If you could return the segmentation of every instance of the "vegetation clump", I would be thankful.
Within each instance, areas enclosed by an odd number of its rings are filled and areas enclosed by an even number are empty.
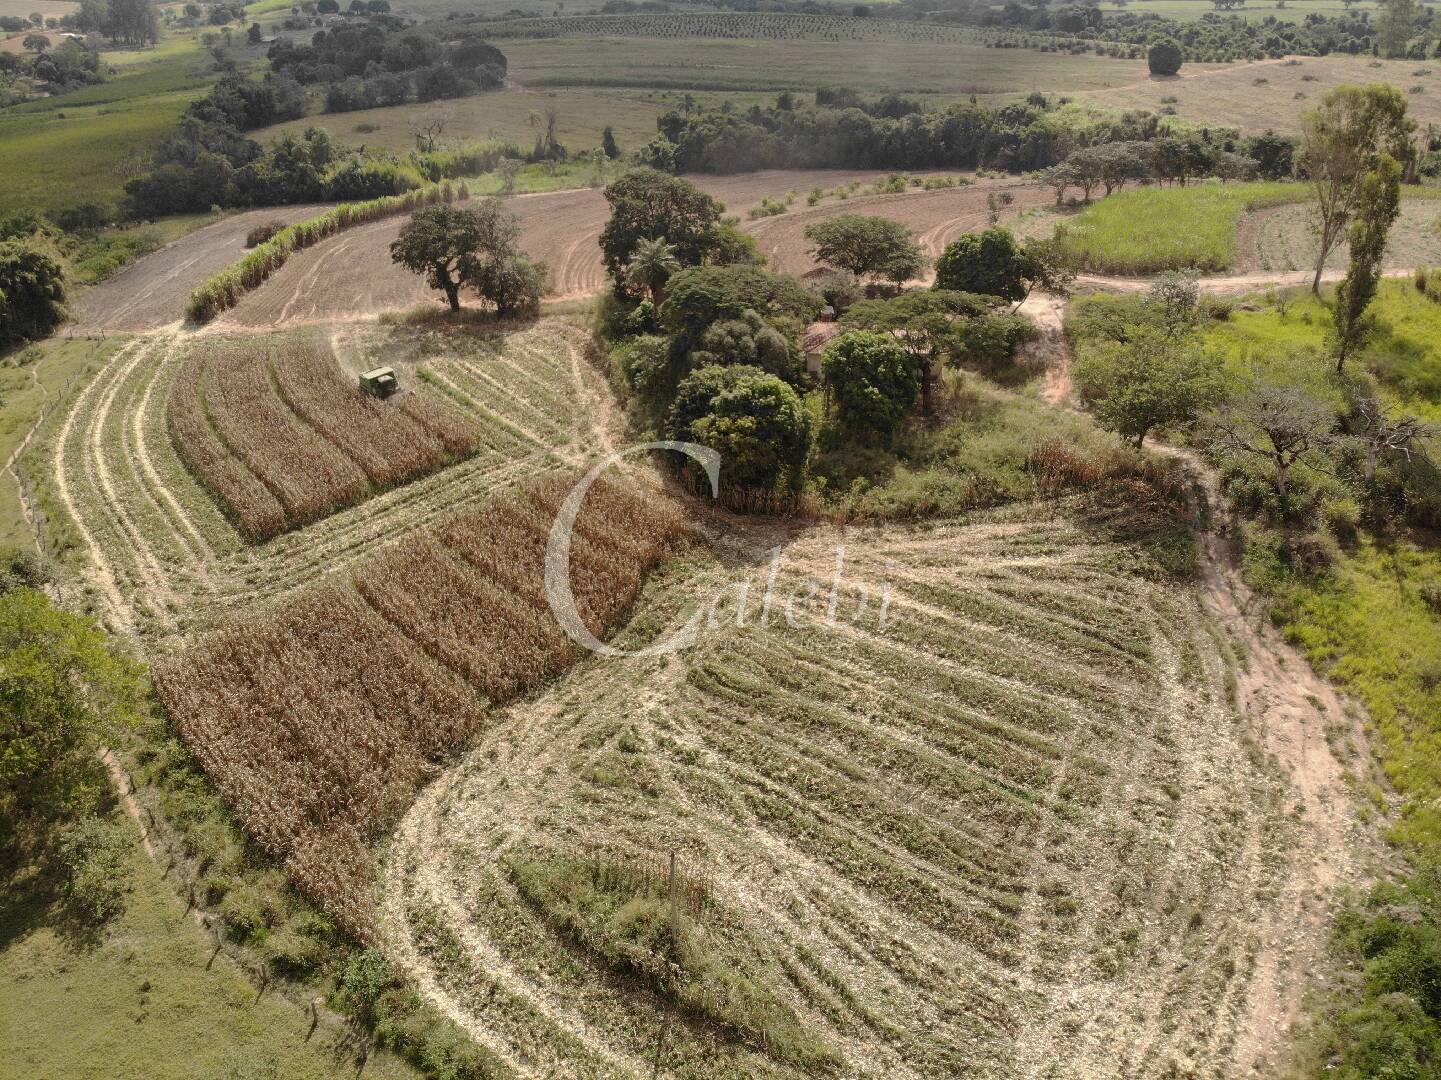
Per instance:
[[[808,1070],[831,1071],[841,1063],[838,1055],[804,1027],[767,986],[721,948],[720,941],[706,930],[706,918],[714,915],[714,902],[705,887],[687,879],[677,881],[673,889],[664,873],[602,858],[528,852],[507,857],[506,870],[523,898],[559,930],[608,967],[639,978],[692,1016],[723,1025],[737,1036],[755,1043],[779,1061]]]

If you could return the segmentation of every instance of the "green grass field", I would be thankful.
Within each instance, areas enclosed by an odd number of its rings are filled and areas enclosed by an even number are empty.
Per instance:
[[[1264,183],[1231,184],[1205,182],[1182,187],[1150,187],[1125,191],[1099,201],[1059,227],[1056,233],[1089,271],[1116,274],[1148,274],[1185,267],[1214,273],[1232,268],[1236,259],[1236,229],[1244,212],[1262,207],[1298,201],[1305,197],[1300,184]]]
[[[122,72],[106,83],[61,96],[22,104],[0,111],[0,139],[7,210],[51,210],[86,202],[114,203],[122,196],[125,180],[141,166],[150,147],[169,132],[189,102],[202,95],[216,77],[192,40],[185,39],[186,48],[168,43],[159,59],[132,60],[121,56]]]
[[[102,362],[118,345],[118,341],[101,342],[52,338],[26,350],[10,352],[0,367],[0,463],[7,461],[43,414],[47,415],[87,373],[92,367]],[[15,477],[8,470],[0,474],[0,548],[30,548],[33,541],[22,511]],[[22,457],[20,466],[23,474],[26,460]]]
[[[142,1076],[156,1080],[255,1080],[281,1077],[298,1080],[347,1080],[357,1075],[354,1051],[338,1045],[340,1032],[329,1024],[308,1038],[309,1021],[301,1008],[271,993],[257,997],[256,989],[227,957],[206,966],[213,948],[155,866],[143,854],[137,840],[127,868],[129,888],[125,910],[93,941],[68,931],[47,890],[21,875],[0,874],[0,1015],[4,1015],[4,1050],[0,1057],[0,1079],[63,1077],[67,1080],[100,1080]],[[400,1080],[418,1075],[389,1054],[378,1054],[365,1063],[364,1075],[375,1080]]]
[[[1385,540],[1364,538],[1344,554],[1334,571],[1322,577],[1288,576],[1262,582],[1273,595],[1276,615],[1288,636],[1305,650],[1314,663],[1362,701],[1378,731],[1382,762],[1407,808],[1395,830],[1399,840],[1433,850],[1441,841],[1441,815],[1436,798],[1441,787],[1436,717],[1441,714],[1441,626],[1419,593],[1424,584],[1441,582],[1441,557],[1433,538],[1403,533]],[[1407,278],[1383,281],[1373,308],[1380,330],[1358,357],[1396,406],[1435,422],[1441,421],[1441,305],[1426,298]],[[1322,352],[1332,322],[1328,305],[1303,291],[1286,297],[1283,312],[1272,299],[1258,311],[1238,312],[1207,330],[1208,344],[1221,351],[1235,371],[1259,367],[1273,378],[1304,381],[1328,393],[1339,405],[1340,395],[1331,363]]]
[[[553,107],[559,115],[558,138],[570,151],[582,151],[600,145],[603,128],[609,124],[623,149],[632,150],[656,136],[656,117],[664,110],[662,105],[631,93],[599,91],[519,91],[482,94],[443,103],[415,104],[334,114],[321,113],[256,131],[250,136],[262,142],[310,126],[322,127],[340,142],[407,153],[416,146],[408,125],[413,119],[442,111],[450,117],[444,138],[468,142],[493,140],[514,142],[523,150],[528,150],[536,137],[536,124],[543,124],[545,111]]]
[[[1441,421],[1441,307],[1416,290],[1409,279],[1389,279],[1382,283],[1371,311],[1379,318],[1379,331],[1360,353],[1361,364],[1373,373],[1397,403],[1434,421]],[[1257,311],[1238,311],[1208,331],[1208,343],[1221,351],[1236,368],[1280,364],[1283,358],[1322,348],[1332,327],[1328,289],[1323,302],[1304,290],[1286,297],[1284,315],[1270,304]]]

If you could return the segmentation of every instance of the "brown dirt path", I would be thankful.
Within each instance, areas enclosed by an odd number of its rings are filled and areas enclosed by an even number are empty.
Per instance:
[[[99,335],[152,330],[178,323],[183,319],[186,300],[195,286],[244,255],[246,234],[257,225],[271,220],[290,224],[318,214],[325,206],[305,205],[256,210],[239,213],[198,230],[137,261],[112,278],[86,291],[74,306],[76,325],[66,331],[72,336]]]

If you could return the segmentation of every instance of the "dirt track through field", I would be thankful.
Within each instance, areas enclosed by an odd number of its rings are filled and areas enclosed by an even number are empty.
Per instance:
[[[189,234],[166,247],[140,259],[115,276],[84,293],[74,307],[78,327],[69,331],[74,334],[97,335],[153,330],[182,322],[189,293],[207,278],[245,255],[245,235],[259,224],[274,221],[290,224],[320,214],[324,206],[300,205],[249,211],[234,215]]]
[[[1015,201],[1005,215],[1049,201],[1046,189],[1014,181],[983,181],[961,188],[877,195],[864,193],[871,183],[890,174],[874,170],[761,171],[729,177],[702,176],[691,179],[742,219],[742,227],[754,235],[776,268],[798,274],[814,267],[803,228],[825,218],[848,213],[882,214],[910,225],[932,257],[961,232],[985,226],[988,194],[1010,193]],[[390,261],[388,247],[406,220],[398,216],[357,227],[295,254],[272,278],[222,317],[218,325],[235,329],[369,318],[380,312],[439,302],[420,277],[399,270]],[[190,292],[208,276],[242,255],[245,232],[263,220],[295,221],[316,213],[317,207],[290,207],[244,213],[198,231],[136,263],[112,280],[87,292],[77,305],[77,325],[70,333],[87,335],[152,331],[181,323]],[[606,282],[596,240],[609,212],[600,188],[516,196],[508,202],[522,222],[521,246],[549,267],[551,296],[562,299],[580,298],[598,292]],[[749,221],[745,214],[765,198],[782,199],[794,191],[793,209],[782,215]],[[861,185],[848,200],[830,196],[812,208],[804,204],[812,188],[832,189],[853,183]]]
[[[500,717],[469,755],[420,796],[395,837],[385,895],[387,949],[443,1009],[525,1076],[648,1076],[632,1060],[655,1042],[656,1006],[645,994],[575,977],[577,962],[499,867],[518,853],[573,848],[618,858],[674,849],[709,876],[718,901],[744,925],[711,931],[782,958],[777,993],[848,1060],[848,1074],[887,1076],[1237,1076],[1277,1067],[1335,885],[1351,879],[1354,830],[1340,778],[1304,696],[1316,689],[1265,641],[1237,654],[1191,592],[1152,591],[1112,566],[1105,537],[1040,508],[936,526],[772,536],[759,526],[726,531],[721,547],[782,545],[782,592],[833,573],[838,543],[850,545],[849,583],[891,579],[899,637],[846,618],[823,630],[713,630],[699,647],[653,662],[597,662]],[[690,1074],[795,1075],[733,1043],[700,1049],[692,1032],[672,1027],[666,1067]],[[990,800],[1008,785],[1022,784],[1040,817],[1029,825]],[[1117,642],[1137,633],[1130,657],[1087,658],[1076,634]],[[969,920],[1009,889],[995,940]],[[1289,780],[1246,749],[1252,737],[1277,754]],[[959,910],[937,920],[925,913],[933,895]],[[1039,751],[1048,765],[1034,773],[1019,760]],[[910,880],[936,889],[898,899]],[[870,857],[885,880],[868,877],[857,861]],[[1224,686],[1238,682],[1234,714]],[[690,583],[700,596],[718,582]]]

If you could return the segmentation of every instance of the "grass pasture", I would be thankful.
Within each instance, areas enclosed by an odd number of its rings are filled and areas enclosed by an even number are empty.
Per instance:
[[[1121,192],[1097,202],[1057,227],[1057,235],[1088,271],[1122,275],[1146,275],[1174,269],[1194,269],[1215,274],[1235,267],[1237,255],[1237,228],[1245,212],[1304,199],[1304,190],[1300,184],[1274,183],[1227,184],[1208,180],[1183,187],[1143,187]]]
[[[88,202],[114,204],[122,195],[125,181],[142,166],[149,148],[168,134],[187,105],[202,94],[215,77],[193,41],[185,40],[186,48],[170,56],[129,64],[108,82],[59,96],[0,109],[0,143],[7,210],[53,210]]]
[[[1357,355],[1361,365],[1373,373],[1398,404],[1441,422],[1441,306],[1416,289],[1409,277],[1383,280],[1371,310],[1378,319],[1378,331]],[[1332,326],[1329,292],[1323,301],[1303,290],[1286,297],[1284,312],[1266,303],[1257,311],[1236,311],[1226,321],[1214,324],[1207,332],[1208,343],[1228,358],[1238,372],[1245,368],[1283,362],[1287,357],[1323,348]],[[1317,361],[1317,380],[1322,380],[1324,360]]]
[[[141,849],[133,829],[134,847],[124,866],[127,889],[124,911],[97,936],[75,935],[54,908],[49,883],[24,874],[0,880],[0,1008],[4,1015],[4,1053],[0,1075],[9,1078],[63,1077],[67,1080],[109,1080],[119,1076],[175,1080],[203,1078],[284,1077],[288,1080],[346,1080],[356,1075],[355,1046],[345,1047],[344,1034],[328,1023],[307,1039],[309,1019],[301,1007],[271,993],[257,997],[256,989],[226,955],[209,964],[214,941],[186,915],[184,902]],[[402,1080],[419,1076],[390,1054],[376,1053],[366,1062],[365,1075],[376,1080]]]

